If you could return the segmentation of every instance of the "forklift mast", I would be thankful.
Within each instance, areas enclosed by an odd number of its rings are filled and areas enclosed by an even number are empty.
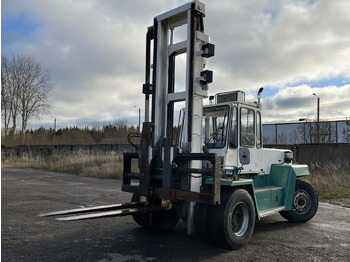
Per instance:
[[[199,1],[193,1],[189,3],[155,17],[153,26],[149,26],[146,38],[146,74],[143,89],[145,96],[145,120],[143,126],[140,155],[140,178],[137,190],[141,199],[148,199],[156,190],[162,200],[162,205],[169,205],[171,201],[182,199],[193,200],[192,194],[183,194],[188,196],[181,197],[174,187],[173,162],[177,157],[180,166],[196,172],[202,170],[202,162],[204,156],[215,162],[215,156],[211,155],[203,156],[202,126],[203,104],[203,99],[208,97],[208,84],[212,82],[212,71],[205,70],[206,59],[214,55],[214,45],[209,43],[209,36],[204,33],[205,5]],[[175,123],[174,109],[177,102],[184,102],[184,114],[181,139],[182,149],[173,144]],[[183,54],[186,56],[186,66],[185,87],[178,88],[175,75],[175,66],[178,56]],[[180,187],[182,191],[195,192],[200,192],[202,180],[201,173],[193,175],[187,173],[188,178]],[[174,31],[186,29],[185,40],[174,43]],[[190,201],[188,209],[188,220],[192,220],[194,202]],[[160,170],[161,183],[154,183],[155,169]],[[130,190],[131,186],[128,180],[122,190],[135,192],[135,188]],[[215,200],[209,202],[219,202],[220,196],[216,196]],[[153,54],[153,65],[151,65],[151,54]],[[151,82],[151,69],[153,69]],[[151,96],[151,109],[149,107]],[[188,154],[186,158],[183,154]]]

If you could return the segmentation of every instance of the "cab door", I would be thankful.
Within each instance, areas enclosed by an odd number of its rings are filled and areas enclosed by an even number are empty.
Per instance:
[[[230,120],[230,126],[228,136],[228,143],[227,150],[224,163],[224,168],[227,169],[233,169],[233,167],[235,167],[239,166],[238,159],[239,136],[238,121],[238,109],[237,105],[234,104],[231,109]]]
[[[239,148],[248,148],[250,155],[250,163],[243,166],[242,173],[260,173],[262,166],[262,143],[261,120],[261,114],[258,108],[253,108],[242,104],[239,108]],[[240,165],[242,165],[239,159]]]

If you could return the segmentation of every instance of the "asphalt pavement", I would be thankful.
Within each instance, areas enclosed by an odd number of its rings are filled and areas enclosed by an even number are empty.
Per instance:
[[[141,262],[162,261],[297,261],[350,261],[350,208],[321,202],[317,214],[310,222],[299,224],[290,223],[277,214],[257,221],[253,235],[248,245],[238,251],[230,251],[219,249],[211,242],[196,235],[186,236],[186,226],[180,222],[173,231],[153,231],[142,228],[136,224],[130,216],[66,222],[58,221],[51,217],[39,217],[40,213],[80,207],[130,202],[131,197],[130,193],[121,192],[121,181],[117,180],[90,178],[45,171],[29,169],[1,168],[1,255],[2,261],[97,261],[101,262],[114,261],[137,261]]]

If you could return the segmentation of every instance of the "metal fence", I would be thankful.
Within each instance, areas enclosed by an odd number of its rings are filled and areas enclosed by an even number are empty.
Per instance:
[[[345,167],[350,166],[350,143],[326,144],[310,144],[288,145],[264,145],[264,147],[271,148],[275,148],[288,149],[293,151],[293,163],[306,164],[310,165],[312,163],[332,164],[341,165]]]
[[[348,138],[343,134],[350,134],[350,124],[348,119],[335,120],[329,121],[322,121],[318,122],[307,119],[300,119],[300,121],[287,122],[279,123],[269,123],[263,124],[263,130],[264,144],[274,144],[278,145],[281,144],[288,145],[298,144],[333,143],[349,143]]]
[[[294,155],[294,162],[306,164],[315,163],[345,163],[347,166],[350,165],[350,143],[331,143],[333,144],[326,143],[322,144],[307,144],[281,145],[267,144],[263,147],[289,149],[293,151]],[[67,145],[61,146],[27,146],[5,147],[1,148],[3,160],[10,156],[22,156],[25,154],[29,153],[33,156],[48,156],[60,154],[68,155],[71,154],[94,154],[111,152],[115,152],[121,155],[124,152],[134,152],[135,150],[132,146],[123,144],[108,144],[104,145]]]

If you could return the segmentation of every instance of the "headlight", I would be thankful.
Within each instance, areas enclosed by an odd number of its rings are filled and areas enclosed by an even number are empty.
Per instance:
[[[231,169],[225,169],[225,174],[228,176],[232,176],[233,174],[233,170]]]
[[[287,163],[291,163],[293,159],[293,152],[291,151],[288,151],[284,152],[284,162]]]

